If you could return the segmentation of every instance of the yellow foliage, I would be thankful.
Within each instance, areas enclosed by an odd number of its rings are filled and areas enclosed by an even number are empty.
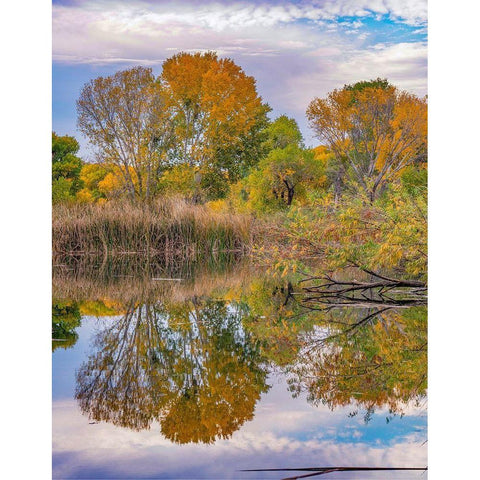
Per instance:
[[[213,211],[218,212],[225,212],[229,211],[228,202],[224,199],[220,199],[212,201],[206,203],[206,206]]]
[[[95,201],[95,200],[91,192],[86,188],[84,188],[77,192],[76,197],[77,201],[81,203],[91,203]]]

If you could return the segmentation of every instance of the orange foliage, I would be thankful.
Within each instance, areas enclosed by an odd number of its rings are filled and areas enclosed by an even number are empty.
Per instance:
[[[387,182],[397,177],[405,167],[414,163],[420,163],[426,161],[427,143],[427,101],[391,86],[382,88],[371,86],[358,90],[346,87],[340,90],[335,90],[322,99],[316,98],[309,105],[307,115],[311,126],[319,138],[325,141],[337,160],[352,172],[353,179],[369,193],[372,201]]]

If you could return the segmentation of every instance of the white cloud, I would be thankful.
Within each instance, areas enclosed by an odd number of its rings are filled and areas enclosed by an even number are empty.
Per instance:
[[[272,36],[272,43],[283,38],[293,46],[305,37],[316,36],[313,26],[318,30],[325,20],[332,20],[344,16],[389,15],[398,21],[413,25],[426,25],[426,0],[342,0],[313,2],[302,2],[298,5],[245,2],[221,3],[161,2],[157,3],[135,2],[128,3],[103,0],[94,2],[82,2],[71,6],[53,5],[53,58],[58,61],[67,61],[73,57],[78,61],[95,63],[105,54],[108,62],[108,51],[123,52],[110,56],[117,57],[124,55],[128,58],[135,52],[134,58],[157,58],[162,50],[172,47],[171,42],[178,38],[194,40],[200,48],[215,48],[221,38],[231,39],[241,32],[246,32],[263,44]],[[289,38],[292,32],[289,28],[295,25],[304,33],[298,40]],[[341,23],[354,32],[363,24],[358,20]],[[313,25],[299,24],[300,20],[317,22]]]
[[[334,88],[340,88],[345,84],[381,77],[386,78],[393,84],[401,88],[421,96],[427,94],[427,45],[423,42],[416,43],[402,43],[391,45],[380,45],[364,50],[351,51],[339,57],[324,57],[321,62],[316,62],[309,71],[302,74],[292,75],[288,78],[288,91],[295,92],[295,97],[290,98],[290,106],[304,111],[309,103],[315,96],[322,97]],[[316,51],[312,52],[311,56],[317,55]],[[284,99],[288,102],[288,96]]]
[[[272,388],[259,404],[253,421],[245,423],[230,439],[217,441],[215,445],[191,444],[181,446],[172,444],[160,434],[158,424],[153,424],[150,431],[136,432],[102,423],[89,426],[88,419],[80,414],[74,400],[55,401],[53,405],[53,454],[62,460],[54,463],[55,478],[67,478],[87,468],[107,469],[112,477],[120,473],[123,478],[133,475],[137,478],[154,474],[165,477],[190,478],[194,471],[199,478],[224,478],[230,474],[234,479],[241,468],[254,468],[281,467],[299,465],[309,466],[314,458],[315,464],[341,464],[379,466],[425,466],[427,461],[427,446],[422,444],[425,439],[425,431],[416,432],[410,428],[389,437],[388,433],[390,426],[383,425],[385,438],[381,433],[377,444],[365,442],[362,437],[368,429],[360,417],[348,418],[349,408],[339,408],[332,412],[325,406],[314,407],[306,403],[305,398],[293,399],[287,391],[285,383],[276,377]],[[406,414],[415,416],[425,414],[412,408]],[[376,415],[385,416],[387,411],[379,411]]]
[[[375,37],[365,25],[365,15],[393,18],[406,24],[419,26],[417,31],[426,27],[426,0],[331,0],[305,1],[295,4],[239,1],[235,2],[122,2],[111,0],[76,2],[69,6],[53,5],[53,58],[58,64],[104,66],[113,69],[135,64],[159,67],[166,58],[179,51],[198,52],[214,50],[221,56],[231,57],[250,75],[255,76],[261,96],[274,108],[273,115],[287,114],[295,116],[307,138],[307,144],[312,144],[305,118],[305,109],[312,99],[346,83],[377,77],[385,77],[400,87],[421,95],[426,93],[426,45],[422,43],[372,44]],[[419,38],[415,33],[409,40]]]

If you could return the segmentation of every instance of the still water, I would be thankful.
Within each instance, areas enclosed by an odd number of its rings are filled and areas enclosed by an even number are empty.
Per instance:
[[[53,478],[257,479],[289,477],[295,472],[244,472],[249,469],[341,466],[394,467],[423,467],[427,466],[426,355],[426,306],[406,308],[379,308],[366,304],[330,309],[305,307],[303,287],[292,279],[278,279],[239,265],[224,269],[201,271],[146,270],[97,268],[86,271],[62,264],[54,269],[53,292]],[[423,472],[336,472],[321,478],[395,479],[426,478]]]

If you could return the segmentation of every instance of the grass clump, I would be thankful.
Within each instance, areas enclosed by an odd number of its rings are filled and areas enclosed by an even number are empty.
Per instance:
[[[209,254],[221,254],[227,252],[247,252],[251,244],[251,218],[245,215],[215,212],[202,205],[194,205],[180,198],[165,198],[149,204],[135,204],[127,202],[109,202],[102,204],[53,205],[53,252],[57,254],[86,254],[90,253],[117,254],[149,254],[189,258]]]

